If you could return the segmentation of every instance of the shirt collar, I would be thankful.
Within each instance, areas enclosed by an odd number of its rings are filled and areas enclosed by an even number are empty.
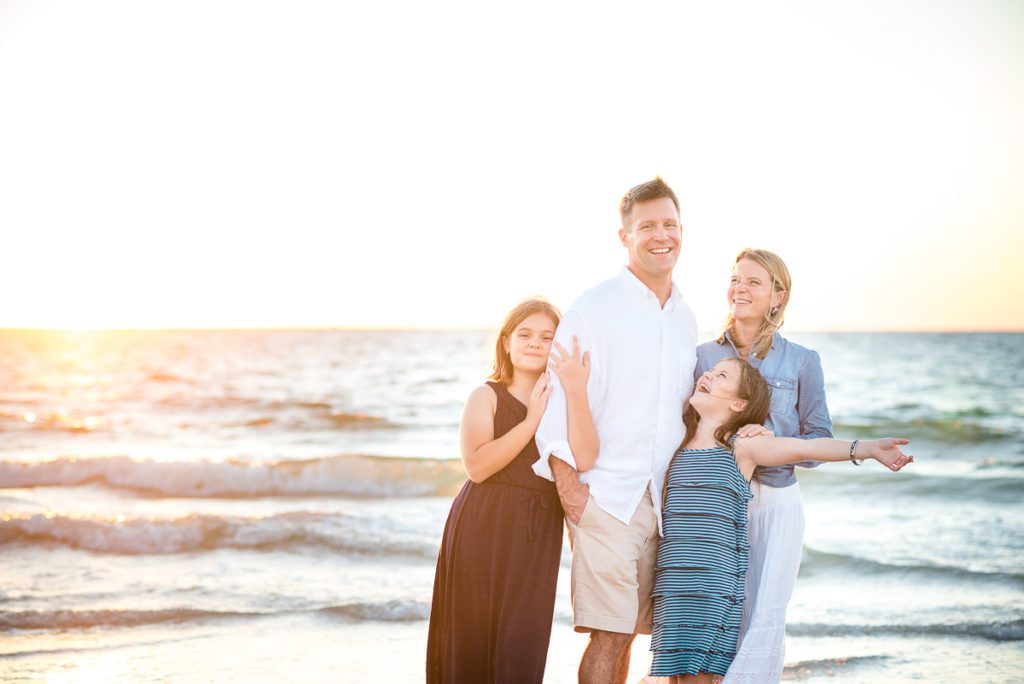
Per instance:
[[[677,284],[673,281],[670,295],[663,308],[660,303],[656,294],[641,281],[627,266],[623,266],[618,278],[626,287],[647,299],[652,301],[665,310],[672,310],[682,300],[682,296]]]
[[[773,350],[781,346],[784,341],[780,333],[777,330],[773,335],[771,349]],[[723,338],[732,346],[733,350],[737,352],[737,357],[739,354],[735,342],[730,332],[728,330],[723,333]],[[725,342],[720,343],[725,345]]]

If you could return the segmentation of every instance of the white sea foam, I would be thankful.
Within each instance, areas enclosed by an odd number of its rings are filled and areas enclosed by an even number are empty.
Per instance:
[[[123,456],[84,459],[64,458],[41,462],[0,463],[0,488],[72,486],[94,483],[154,496],[198,498],[331,495],[393,497],[451,495],[466,477],[457,460],[394,458],[356,455],[343,456],[298,461],[246,462],[228,460],[176,462],[138,460]]]
[[[0,631],[20,630],[81,629],[96,627],[133,627],[146,625],[232,619],[255,619],[289,614],[314,613],[347,620],[362,621],[406,622],[426,620],[429,616],[430,606],[426,602],[411,600],[394,599],[380,603],[355,603],[329,606],[308,611],[260,612],[230,611],[214,611],[183,607],[151,610],[135,610],[109,609],[0,612]]]
[[[390,533],[365,527],[367,522],[333,514],[294,512],[262,517],[231,517],[194,514],[176,518],[73,516],[46,514],[0,514],[0,544],[54,544],[93,552],[122,555],[154,555],[209,551],[224,548],[263,550],[303,547],[322,548],[335,552],[392,557],[403,556],[428,560],[436,556],[436,543],[422,541],[394,531]]]

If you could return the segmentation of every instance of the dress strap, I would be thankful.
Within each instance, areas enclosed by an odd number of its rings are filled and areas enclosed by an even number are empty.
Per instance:
[[[513,411],[514,415],[525,414],[526,410],[526,406],[510,393],[505,385],[495,381],[487,381],[487,385],[491,387],[497,396],[499,403],[504,405]]]

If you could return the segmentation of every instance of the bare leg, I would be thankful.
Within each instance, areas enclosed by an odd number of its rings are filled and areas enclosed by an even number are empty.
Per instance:
[[[579,670],[579,684],[624,684],[628,670],[628,654],[634,635],[594,630],[583,656]],[[626,669],[620,673],[624,651],[625,655]]]
[[[635,633],[626,644],[618,661],[614,675],[614,680],[615,684],[626,684],[631,658],[631,648]]]
[[[721,676],[708,673],[700,672],[694,675],[677,675],[672,678],[673,684],[712,684],[715,682],[715,678]]]

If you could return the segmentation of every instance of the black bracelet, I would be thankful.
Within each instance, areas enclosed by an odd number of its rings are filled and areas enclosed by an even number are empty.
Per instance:
[[[855,451],[858,444],[860,440],[855,440],[851,443],[849,455],[850,460],[854,465],[859,466],[862,464],[862,461],[857,461],[854,457]]]

